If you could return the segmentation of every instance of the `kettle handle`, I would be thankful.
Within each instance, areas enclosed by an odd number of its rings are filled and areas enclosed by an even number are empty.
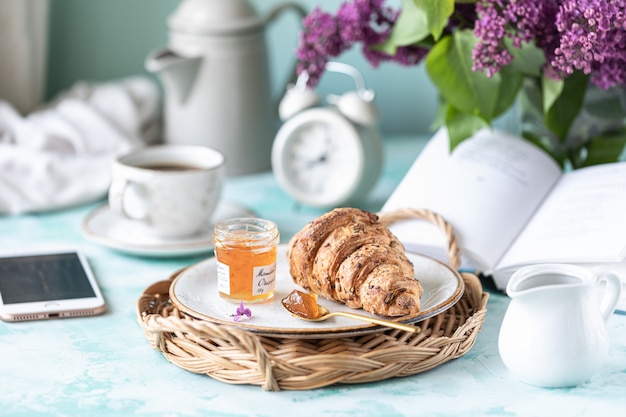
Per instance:
[[[600,311],[605,322],[607,322],[609,318],[614,312],[621,295],[622,287],[621,279],[613,272],[604,272],[598,279],[598,283],[602,286],[603,293],[600,302]]]
[[[301,20],[306,16],[308,12],[304,7],[297,3],[293,2],[285,2],[287,3],[280,4],[275,7],[271,9],[265,20],[266,25],[273,22],[276,19],[285,11],[292,9],[298,14]],[[284,84],[284,88],[278,91],[285,91],[290,84],[294,84],[296,82],[297,76],[296,70],[297,62],[296,60],[293,64],[293,69],[289,72],[290,76],[286,83]]]
[[[299,14],[302,19],[307,15],[307,10],[299,4],[295,2],[287,2],[282,4],[278,5],[271,10],[266,19],[266,24],[271,22],[275,19],[284,11],[292,8]]]

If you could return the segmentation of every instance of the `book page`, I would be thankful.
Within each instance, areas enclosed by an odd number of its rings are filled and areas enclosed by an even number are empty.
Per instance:
[[[412,208],[428,208],[436,211],[440,205],[439,201],[441,196],[441,179],[447,175],[447,161],[449,157],[449,148],[447,136],[445,130],[440,130],[430,139],[404,177],[382,208],[381,212],[389,212],[397,209]],[[447,263],[447,258],[445,250],[447,243],[444,234],[431,224],[420,220],[404,221],[394,223],[389,229],[403,242],[407,250],[430,256]]]
[[[550,196],[502,260],[498,268],[537,262],[619,262],[626,256],[626,162],[594,166],[570,172],[563,176]]]
[[[476,267],[489,272],[497,263],[561,175],[560,167],[543,151],[526,141],[498,131],[485,129],[462,143],[450,154],[446,131],[442,129],[432,139],[384,206],[383,211],[409,207],[430,209],[440,214],[452,225],[459,243],[470,264],[463,267]],[[432,235],[415,229],[415,221],[394,224],[391,229],[408,247],[434,246]],[[440,236],[438,244],[445,243]]]

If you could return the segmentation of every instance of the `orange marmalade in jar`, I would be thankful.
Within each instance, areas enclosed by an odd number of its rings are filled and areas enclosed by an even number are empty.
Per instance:
[[[217,264],[217,284],[219,295],[227,300],[238,303],[242,301],[250,303],[264,302],[274,295],[276,272],[276,256],[279,239],[279,232],[276,224],[268,220],[256,218],[234,218],[218,222],[215,226],[213,234],[213,239]]]

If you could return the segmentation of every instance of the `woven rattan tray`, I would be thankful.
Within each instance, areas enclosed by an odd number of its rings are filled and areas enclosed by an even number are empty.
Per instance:
[[[459,302],[445,312],[419,323],[422,331],[416,335],[394,329],[355,337],[320,339],[290,339],[259,336],[251,332],[226,325],[220,325],[192,318],[178,311],[170,302],[169,289],[178,271],[166,280],[157,282],[144,290],[137,303],[138,318],[151,345],[162,353],[169,361],[186,370],[208,376],[227,383],[260,385],[265,390],[307,390],[339,383],[363,383],[417,374],[464,355],[473,346],[484,321],[488,296],[483,290],[479,279],[473,274],[462,274],[465,284],[465,291]],[[459,253],[451,228],[439,215],[426,210],[404,210],[380,215],[382,223],[389,224],[403,218],[420,218],[434,223],[448,236],[450,265],[458,269]]]

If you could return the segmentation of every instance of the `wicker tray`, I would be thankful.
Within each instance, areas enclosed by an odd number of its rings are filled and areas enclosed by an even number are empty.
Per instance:
[[[422,332],[415,334],[394,330],[346,338],[312,339],[289,339],[265,337],[227,325],[220,325],[192,318],[178,311],[169,300],[169,288],[179,271],[166,280],[157,282],[144,290],[137,303],[138,319],[151,345],[158,350],[171,362],[188,371],[206,375],[226,383],[259,385],[266,390],[307,390],[339,383],[364,383],[417,374],[464,355],[473,346],[484,321],[488,296],[483,290],[479,279],[473,274],[462,274],[465,284],[465,291],[460,301],[447,311],[419,323]],[[379,215],[385,225],[404,218],[420,218],[435,223],[448,236],[450,267],[459,268],[459,252],[450,226],[438,214],[425,210],[405,210]]]

